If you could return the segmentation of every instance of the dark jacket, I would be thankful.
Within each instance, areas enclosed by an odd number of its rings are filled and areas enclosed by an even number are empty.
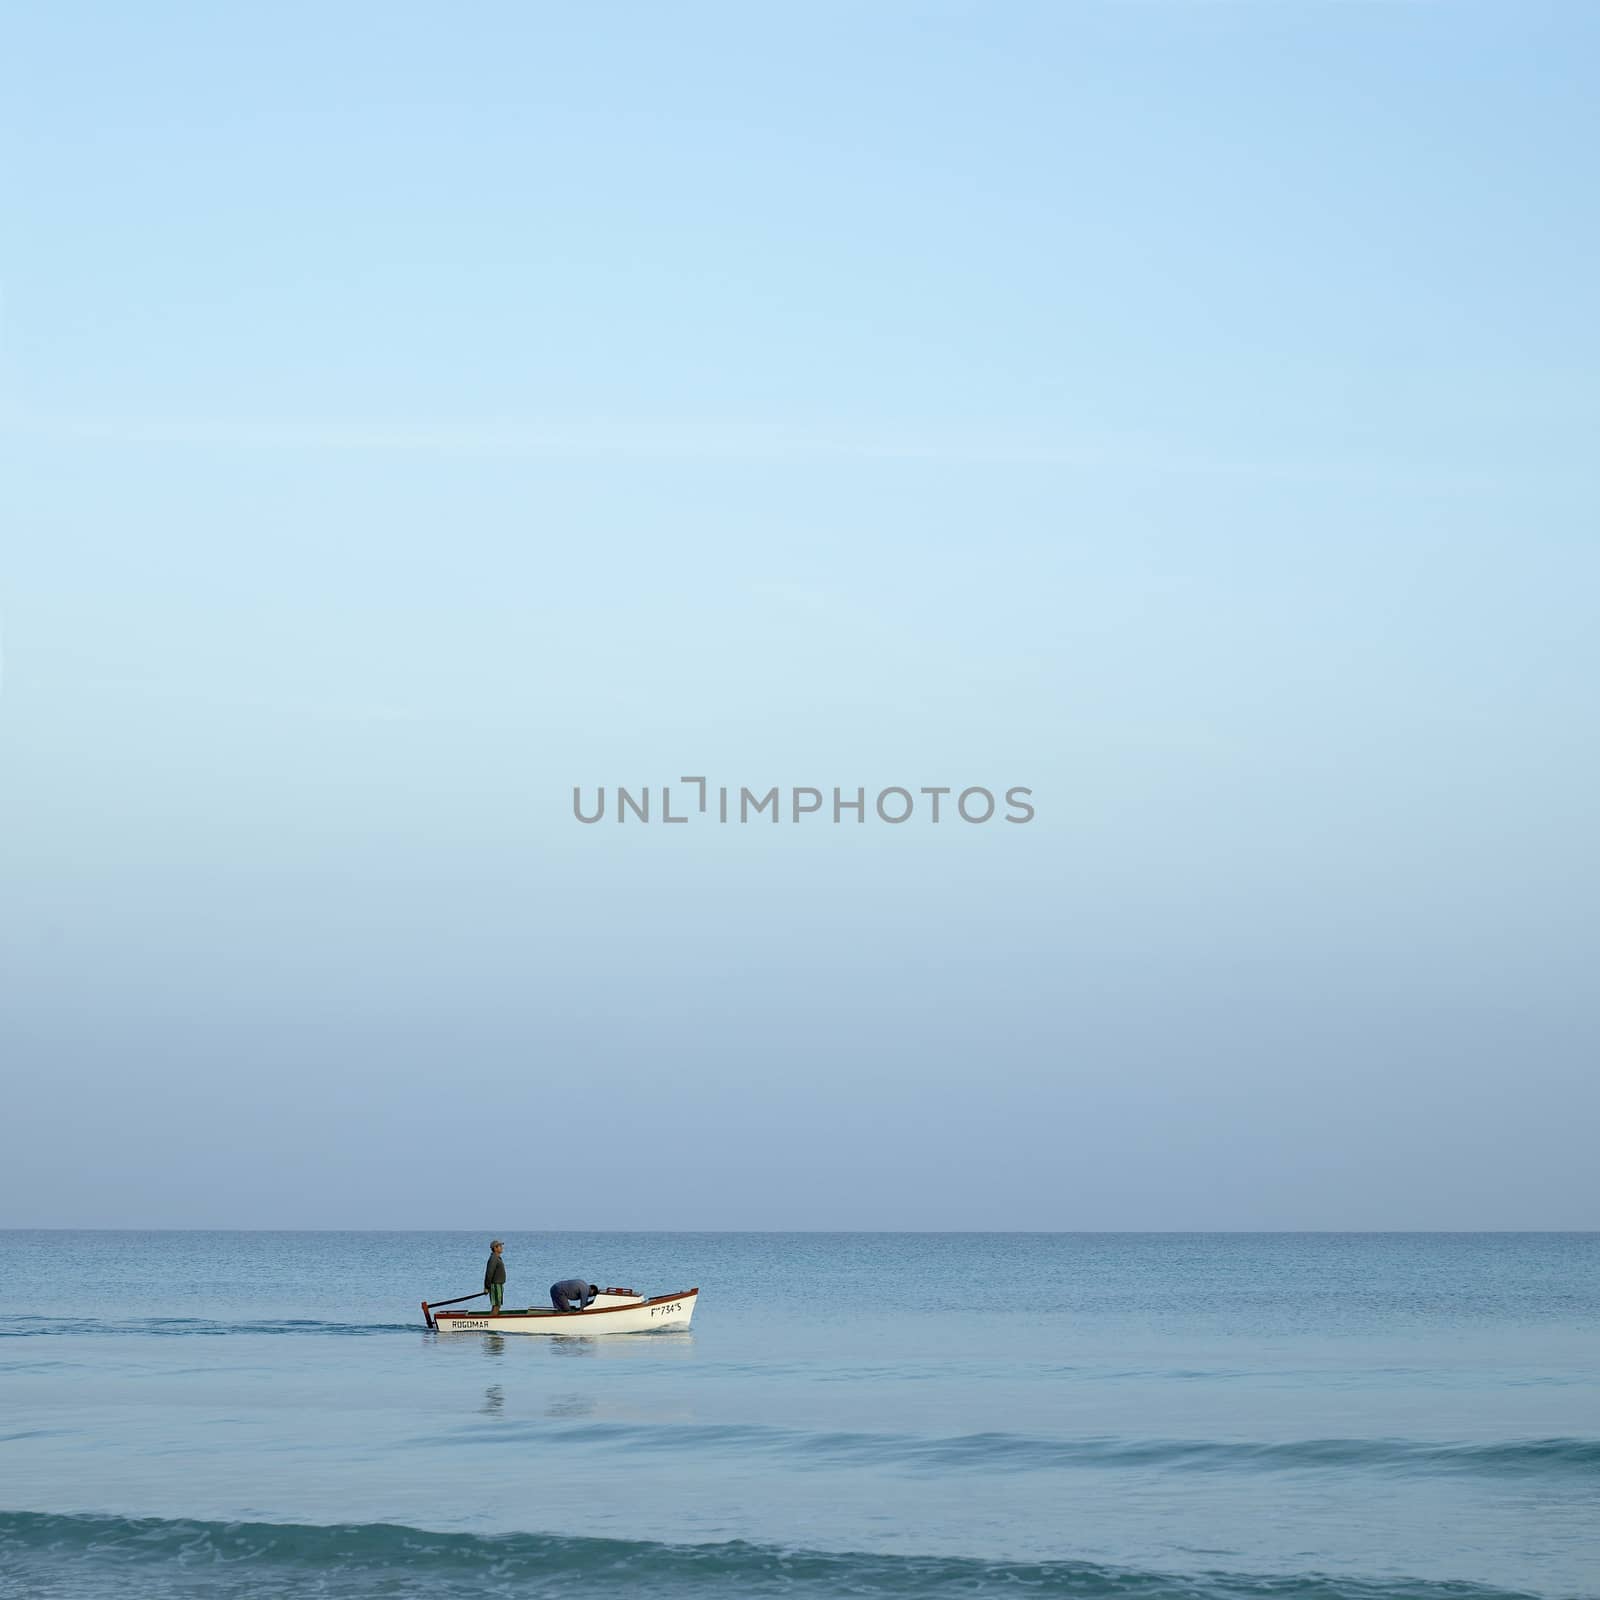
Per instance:
[[[486,1266],[484,1281],[484,1288],[486,1292],[495,1284],[504,1284],[506,1280],[506,1271],[503,1256],[492,1252]]]

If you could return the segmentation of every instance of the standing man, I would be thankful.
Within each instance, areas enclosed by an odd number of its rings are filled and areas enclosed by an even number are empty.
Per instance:
[[[496,1239],[491,1242],[490,1253],[485,1270],[484,1287],[490,1298],[490,1315],[498,1313],[502,1307],[506,1277],[506,1269],[502,1255],[503,1241]]]

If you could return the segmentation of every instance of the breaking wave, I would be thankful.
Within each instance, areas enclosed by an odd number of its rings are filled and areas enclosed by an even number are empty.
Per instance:
[[[741,1542],[696,1545],[523,1534],[494,1535],[430,1532],[390,1523],[326,1526],[0,1512],[0,1596],[5,1600],[121,1600],[154,1595],[225,1600],[367,1600],[423,1592],[437,1600],[483,1600],[565,1594],[584,1582],[659,1596],[927,1596],[1041,1595],[1113,1600],[1531,1600],[1525,1593],[1463,1583],[1411,1580],[1370,1581],[1315,1573],[1261,1576],[1209,1571],[1162,1573],[1072,1561],[990,1562],[959,1558],[786,1549]]]

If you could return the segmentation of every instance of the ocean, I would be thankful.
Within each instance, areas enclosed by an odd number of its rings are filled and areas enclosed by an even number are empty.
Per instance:
[[[418,1306],[478,1289],[490,1233],[0,1232],[0,1598],[538,1596],[598,1585],[659,1596],[1056,1595],[1154,1600],[1476,1600],[1600,1595],[1600,1234],[507,1234],[508,1305],[545,1304],[550,1281],[574,1275],[649,1293],[700,1287],[693,1328],[606,1338],[428,1334]]]

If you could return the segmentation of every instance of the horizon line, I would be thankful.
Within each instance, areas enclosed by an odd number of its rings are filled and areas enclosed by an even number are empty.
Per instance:
[[[1029,1236],[1052,1237],[1296,1236],[1327,1237],[1371,1236],[1576,1235],[1600,1234],[1600,1227],[1506,1226],[1447,1228],[984,1228],[617,1228],[506,1228],[504,1233],[544,1235],[575,1234],[743,1235],[808,1234],[823,1236]],[[478,1234],[484,1228],[454,1227],[389,1228],[334,1226],[300,1227],[224,1225],[164,1226],[59,1224],[30,1226],[0,1225],[0,1234],[42,1232],[89,1233],[300,1233],[428,1234]]]

